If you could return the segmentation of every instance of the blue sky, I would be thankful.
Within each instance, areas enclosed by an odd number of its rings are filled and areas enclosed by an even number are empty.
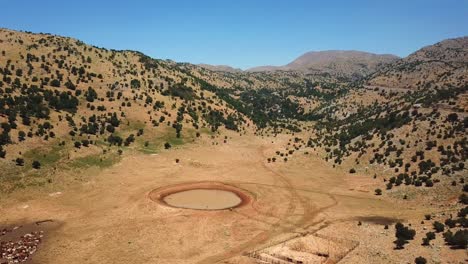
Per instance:
[[[464,0],[398,0],[386,1],[380,0],[330,1],[296,0],[219,0],[115,1],[66,1],[62,0],[49,1],[1,0],[0,27],[37,32],[45,32],[77,38],[87,43],[106,48],[138,50],[153,57],[184,62],[222,64],[245,68],[262,65],[284,65],[306,51],[335,49],[346,50],[352,49],[379,53],[388,53],[404,56],[424,46],[449,38],[468,35],[468,1]]]

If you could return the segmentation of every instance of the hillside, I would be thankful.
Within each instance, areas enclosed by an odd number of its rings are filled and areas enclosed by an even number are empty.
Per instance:
[[[115,163],[124,146],[144,152],[153,152],[158,149],[190,140],[201,133],[212,133],[222,126],[240,132],[250,121],[234,110],[210,91],[202,90],[200,85],[207,85],[201,78],[209,80],[216,78],[205,72],[199,79],[182,66],[172,62],[152,59],[138,52],[109,50],[90,46],[74,39],[45,34],[32,34],[1,29],[0,34],[0,73],[2,78],[0,82],[0,121],[1,125],[0,144],[0,161],[3,171],[2,190],[15,189],[19,181],[14,177],[19,169],[28,175],[36,173],[31,167],[41,167],[42,171],[55,168],[58,161],[64,167],[71,168],[83,161],[94,163],[96,159]],[[227,77],[222,80],[217,78],[215,84],[229,86],[232,78]],[[22,186],[31,180],[48,181],[44,178],[26,178],[20,179]],[[204,69],[194,67],[194,75]],[[254,85],[257,80],[253,79],[249,84]]]
[[[290,116],[296,116],[303,111],[299,104],[277,94],[273,104],[265,104],[261,111],[255,105],[264,93],[264,89],[274,89],[288,94],[291,87],[304,87],[304,79],[317,84],[321,82],[334,83],[333,78],[309,77],[296,73],[263,74],[215,72],[192,64],[153,59],[134,51],[118,51],[90,46],[78,40],[47,34],[36,34],[0,29],[0,92],[3,96],[0,100],[0,162],[7,176],[2,182],[6,190],[16,188],[17,182],[16,174],[19,169],[29,174],[34,174],[33,162],[37,161],[43,169],[52,169],[57,162],[70,165],[86,156],[97,158],[103,151],[107,156],[121,153],[121,146],[144,152],[154,152],[171,142],[175,144],[192,140],[201,133],[215,133],[222,127],[240,133],[262,127]],[[41,148],[41,152],[60,151],[51,159],[38,156],[34,148]],[[283,106],[291,110],[281,112],[272,110]],[[24,178],[23,180],[47,180],[43,179]],[[108,150],[107,145],[115,147]]]
[[[458,87],[465,86],[468,82],[468,37],[460,37],[462,38],[449,39],[423,48],[411,54],[407,57],[396,61],[380,69],[369,77],[368,84],[373,86],[390,87],[409,88],[413,89],[418,88],[441,88],[447,86]]]
[[[352,80],[356,80],[372,73],[381,67],[399,58],[393,55],[380,55],[371,53],[356,51],[336,51],[332,50],[328,51],[309,52],[302,55],[287,65],[277,67],[271,66],[263,66],[250,69],[248,71],[254,72],[273,71],[297,71],[309,74],[331,76],[342,79]]]

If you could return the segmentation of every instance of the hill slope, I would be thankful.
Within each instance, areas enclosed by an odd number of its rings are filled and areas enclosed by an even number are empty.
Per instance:
[[[85,164],[111,164],[122,152],[128,150],[152,153],[164,148],[194,140],[196,136],[205,133],[213,133],[222,128],[240,132],[250,124],[249,118],[238,112],[212,91],[204,89],[215,85],[226,87],[237,85],[252,87],[264,82],[255,78],[235,79],[229,76],[222,76],[193,65],[178,64],[173,62],[153,59],[135,51],[117,51],[94,47],[75,39],[45,34],[34,34],[0,29],[0,166],[3,170],[0,188],[4,192],[16,188],[18,181],[48,181],[46,177],[31,178],[27,176],[36,173],[33,167],[40,167],[43,174],[54,168],[68,169]],[[18,170],[26,177],[18,179]]]
[[[438,88],[448,86],[460,87],[468,84],[468,37],[460,37],[462,38],[449,39],[423,48],[413,53],[407,57],[394,62],[381,69],[369,77],[368,85],[387,87],[416,88]]]
[[[119,51],[91,46],[75,39],[47,34],[37,34],[0,29],[0,163],[5,175],[0,182],[0,189],[9,190],[15,187],[19,170],[26,175],[36,172],[32,170],[34,161],[44,170],[50,169],[58,163],[68,168],[81,159],[86,158],[88,162],[100,164],[107,156],[118,157],[118,153],[129,149],[148,153],[152,153],[171,145],[190,142],[203,133],[215,134],[224,129],[242,133],[266,126],[277,120],[300,116],[303,112],[301,104],[285,96],[291,88],[304,87],[304,79],[317,84],[321,81],[334,84],[331,78],[311,77],[296,73],[280,73],[276,74],[215,72],[193,64],[154,59],[134,51]],[[270,90],[279,90],[273,95]],[[287,110],[278,111],[279,107]],[[48,180],[38,177],[40,181]]]

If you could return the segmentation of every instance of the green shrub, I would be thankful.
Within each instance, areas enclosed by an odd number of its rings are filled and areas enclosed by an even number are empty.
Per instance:
[[[444,231],[445,227],[444,224],[441,223],[437,221],[436,220],[433,224],[433,226],[436,231],[437,232],[439,233]]]
[[[415,258],[415,264],[426,264],[427,262],[427,261],[424,257],[418,256],[420,257]]]
[[[40,169],[41,165],[41,163],[40,162],[35,160],[34,162],[33,160],[32,167],[35,169]]]

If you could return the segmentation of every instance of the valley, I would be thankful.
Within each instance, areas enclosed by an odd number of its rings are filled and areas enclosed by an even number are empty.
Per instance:
[[[354,52],[342,57],[310,53],[288,68],[249,71],[155,59],[135,51],[120,51],[92,46],[75,39],[53,35],[0,29],[0,263],[367,263],[411,263],[422,255],[432,263],[462,263],[466,260],[468,185],[467,161],[468,97],[468,37],[446,40],[420,50],[405,58]],[[218,190],[234,195],[205,210],[186,197],[176,207],[165,199],[170,195],[195,190]]]

